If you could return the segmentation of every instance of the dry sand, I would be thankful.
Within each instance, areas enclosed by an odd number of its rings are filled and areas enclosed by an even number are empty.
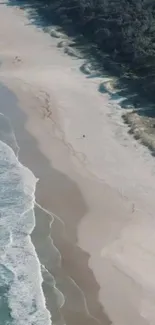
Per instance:
[[[2,111],[11,118],[20,148],[20,160],[33,171],[40,180],[36,190],[36,200],[43,207],[62,219],[62,223],[56,217],[52,230],[52,237],[62,256],[62,266],[54,268],[51,262],[52,256],[48,250],[49,257],[46,262],[54,275],[60,279],[65,279],[57,285],[65,294],[66,302],[62,310],[62,314],[67,324],[110,324],[110,319],[113,325],[144,325],[155,324],[155,239],[154,232],[155,220],[154,216],[155,208],[154,200],[155,186],[155,163],[149,152],[128,135],[127,128],[123,123],[118,103],[111,101],[108,94],[101,95],[97,90],[102,79],[87,79],[79,70],[84,60],[72,58],[64,54],[63,49],[57,49],[58,40],[51,37],[40,29],[31,24],[27,17],[26,12],[15,7],[7,6],[1,1],[0,6],[0,58],[1,62],[0,75],[0,81],[15,93],[18,99],[13,95],[7,94],[7,89],[2,89],[5,96]],[[39,238],[41,245],[44,240],[44,232],[47,226],[42,222],[43,231]],[[50,293],[48,292],[47,302],[50,307]],[[50,288],[45,288],[46,294]]]

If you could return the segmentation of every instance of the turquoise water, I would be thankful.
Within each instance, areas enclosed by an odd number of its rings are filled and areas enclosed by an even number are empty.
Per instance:
[[[36,184],[37,180],[31,171],[19,163],[18,156],[18,146],[14,135],[12,131],[8,120],[0,113],[0,325],[46,325],[51,324],[50,314],[46,308],[44,296],[42,290],[42,282],[41,267],[31,240],[30,235],[35,225],[34,205]]]

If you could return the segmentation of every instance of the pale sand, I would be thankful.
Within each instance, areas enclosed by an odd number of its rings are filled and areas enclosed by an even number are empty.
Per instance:
[[[129,136],[120,116],[119,105],[111,101],[108,94],[101,95],[97,90],[101,79],[88,79],[78,70],[83,61],[72,59],[56,47],[58,41],[30,24],[24,12],[17,8],[7,7],[1,2],[0,11],[0,59],[2,63],[0,71],[0,80],[16,93],[22,110],[17,113],[10,109],[11,102],[3,110],[11,116],[21,151],[20,158],[22,162],[30,168],[40,180],[37,186],[36,196],[37,200],[41,205],[61,218],[65,224],[65,234],[57,228],[52,233],[55,244],[62,254],[62,267],[65,274],[71,276],[81,288],[85,294],[89,311],[93,316],[99,319],[101,324],[109,324],[97,302],[98,297],[105,310],[114,325],[142,325],[155,324],[155,253],[154,218],[155,206],[154,202],[155,180],[154,172],[155,168],[154,160],[145,149]],[[82,308],[80,302],[78,311],[73,301],[73,292],[63,311],[67,324],[90,323],[88,317],[83,315]],[[16,56],[20,57],[21,61],[14,60]],[[92,271],[88,272],[87,261]],[[22,126],[25,120],[25,132]],[[92,325],[95,320],[91,317]],[[76,299],[81,302],[81,297]]]

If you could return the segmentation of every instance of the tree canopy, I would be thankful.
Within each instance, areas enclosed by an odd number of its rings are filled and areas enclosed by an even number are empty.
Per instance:
[[[48,9],[48,14],[55,15],[61,20],[62,24],[66,24],[70,21],[74,27],[88,39],[92,41],[103,52],[108,54],[114,62],[117,62],[124,65],[136,74],[141,78],[141,84],[144,85],[144,91],[151,96],[154,96],[155,72],[155,0],[38,0],[45,4]]]

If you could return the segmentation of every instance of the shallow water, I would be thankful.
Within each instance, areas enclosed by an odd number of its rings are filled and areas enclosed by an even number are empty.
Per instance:
[[[17,156],[18,152],[18,147],[15,136],[12,130],[8,119],[1,114],[0,117],[0,324],[7,325],[13,324],[14,325],[42,325],[51,323],[50,314],[46,307],[42,287],[42,281],[41,266],[34,247],[31,241],[30,235],[35,226],[34,204],[35,200],[35,191],[37,179],[29,169],[20,164]]]

